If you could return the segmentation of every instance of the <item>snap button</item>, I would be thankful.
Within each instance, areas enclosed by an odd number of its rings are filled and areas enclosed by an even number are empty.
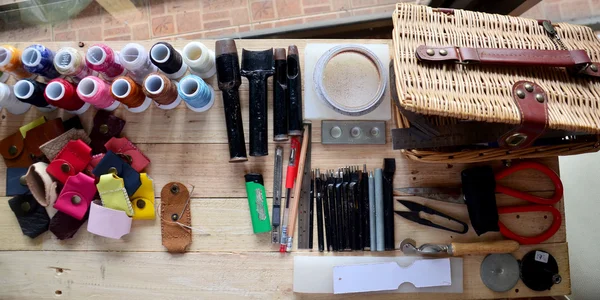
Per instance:
[[[172,214],[171,218],[173,221],[177,221],[179,217],[177,214]]]
[[[67,173],[70,171],[70,167],[67,163],[63,163],[61,166],[61,168],[62,172]]]
[[[140,199],[141,200],[137,200],[136,202],[136,206],[140,209],[143,209],[144,208],[146,204],[145,201]]]
[[[108,173],[118,174],[117,173],[117,169],[115,167],[111,167],[108,169]]]
[[[102,124],[101,126],[100,124],[99,131],[102,134],[107,134],[108,132],[108,125],[106,124]]]
[[[172,194],[176,194],[179,193],[179,186],[175,184],[173,184],[170,189],[170,190]]]
[[[31,207],[29,202],[23,202],[21,205],[21,207],[22,211],[26,213],[30,211]]]
[[[71,197],[71,201],[73,204],[77,204],[81,203],[81,197],[77,195],[75,195]]]
[[[26,186],[27,184],[25,175],[24,175],[20,177],[19,182],[22,186]]]
[[[133,163],[132,162],[132,157],[130,155],[126,154],[118,153],[119,156],[123,159],[129,164]]]
[[[16,155],[18,150],[16,146],[15,145],[11,145],[8,150],[9,154],[9,155],[13,156]]]

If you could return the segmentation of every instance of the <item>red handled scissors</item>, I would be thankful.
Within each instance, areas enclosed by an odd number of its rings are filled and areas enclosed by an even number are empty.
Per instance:
[[[498,224],[502,235],[523,244],[538,244],[550,238],[557,232],[560,227],[562,222],[562,218],[560,213],[553,205],[562,199],[563,195],[563,184],[559,177],[553,170],[542,164],[534,162],[523,162],[507,168],[495,174],[495,180],[498,181],[512,174],[522,170],[532,169],[542,172],[552,181],[555,188],[554,195],[549,198],[545,198],[536,196],[497,184],[495,191],[501,193],[530,202],[535,203],[531,205],[498,207],[498,213],[501,214],[535,212],[547,212],[551,213],[553,217],[553,221],[551,225],[546,231],[539,235],[531,237],[520,236],[510,230],[500,221]],[[465,204],[464,196],[460,189],[444,188],[400,188],[394,190],[400,192],[404,195],[412,195],[435,200],[453,203]]]

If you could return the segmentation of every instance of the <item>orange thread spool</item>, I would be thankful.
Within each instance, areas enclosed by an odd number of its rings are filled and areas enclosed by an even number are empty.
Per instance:
[[[139,107],[144,104],[146,97],[141,87],[134,80],[129,77],[125,76],[118,76],[114,81],[111,86],[111,94],[114,99],[124,104],[129,108],[135,108]]]
[[[27,78],[31,78],[32,74],[25,70],[22,64],[21,60],[21,56],[22,52],[21,50],[9,45],[4,45],[0,47],[0,70],[10,73],[17,77],[21,79]]]

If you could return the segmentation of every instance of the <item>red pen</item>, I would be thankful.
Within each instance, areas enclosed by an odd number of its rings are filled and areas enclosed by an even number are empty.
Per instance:
[[[291,137],[291,148],[289,160],[287,169],[286,174],[286,199],[284,212],[283,217],[282,226],[282,230],[280,242],[280,252],[286,252],[287,235],[287,231],[289,215],[289,207],[291,195],[291,191],[294,186],[295,180],[297,176],[300,153],[301,144],[298,137]]]

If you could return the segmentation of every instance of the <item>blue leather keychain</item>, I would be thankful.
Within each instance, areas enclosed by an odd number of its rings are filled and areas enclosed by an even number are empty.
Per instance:
[[[127,192],[130,197],[136,192],[141,185],[140,174],[128,164],[120,157],[112,151],[108,151],[103,158],[93,170],[92,172],[95,177],[98,178],[102,175],[110,173],[116,173],[118,177],[123,178],[125,188]]]
[[[24,177],[28,170],[28,168],[7,168],[6,179],[6,196],[12,196],[24,194],[29,192],[29,189],[25,181],[25,177]]]

